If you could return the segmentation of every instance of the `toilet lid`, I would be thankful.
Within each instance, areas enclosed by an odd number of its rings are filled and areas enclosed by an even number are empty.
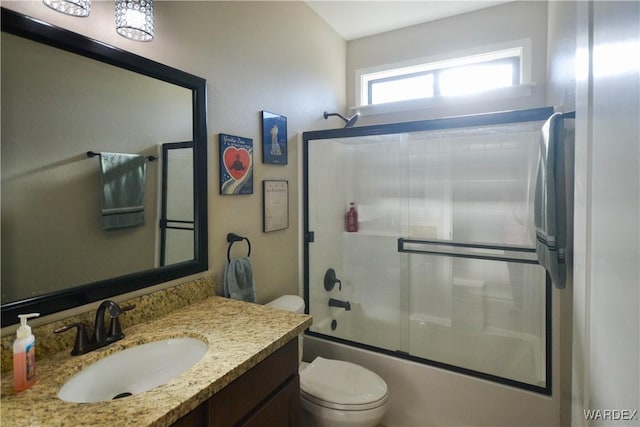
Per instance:
[[[318,357],[300,373],[300,383],[302,392],[314,398],[331,404],[348,405],[365,405],[378,402],[387,396],[387,385],[383,379],[375,373],[358,365],[348,362]]]

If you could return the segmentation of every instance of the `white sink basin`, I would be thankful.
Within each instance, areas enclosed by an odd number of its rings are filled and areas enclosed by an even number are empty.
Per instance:
[[[74,376],[62,386],[58,393],[59,398],[66,401],[82,403],[108,401],[141,393],[162,385],[177,377],[194,365],[203,357],[208,348],[207,344],[197,339],[186,337],[169,339],[138,345],[113,354],[90,365]]]

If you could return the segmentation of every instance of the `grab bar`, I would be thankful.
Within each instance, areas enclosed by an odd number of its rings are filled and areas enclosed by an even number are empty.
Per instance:
[[[398,252],[407,253],[426,254],[464,258],[510,262],[532,264],[538,264],[536,253],[536,249],[533,247],[470,242],[463,242],[444,240],[422,240],[406,238],[398,238],[397,242],[398,246]],[[519,256],[504,254],[499,254],[487,252],[465,252],[464,249],[475,250],[514,252],[522,255]],[[434,246],[438,248],[428,249],[417,248],[411,245]],[[441,248],[447,247],[463,249],[462,251],[446,250]]]

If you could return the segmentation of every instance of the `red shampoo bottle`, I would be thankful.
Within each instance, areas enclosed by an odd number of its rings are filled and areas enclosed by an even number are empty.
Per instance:
[[[345,216],[345,227],[347,232],[358,232],[358,213],[355,206],[354,202],[351,202],[348,210]]]

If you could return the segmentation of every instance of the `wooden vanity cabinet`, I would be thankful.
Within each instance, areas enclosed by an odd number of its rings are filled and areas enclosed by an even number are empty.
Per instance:
[[[300,405],[298,363],[298,347],[297,338],[291,341],[234,381],[191,412],[173,424],[173,427],[198,427],[202,426],[215,427],[300,427]]]

